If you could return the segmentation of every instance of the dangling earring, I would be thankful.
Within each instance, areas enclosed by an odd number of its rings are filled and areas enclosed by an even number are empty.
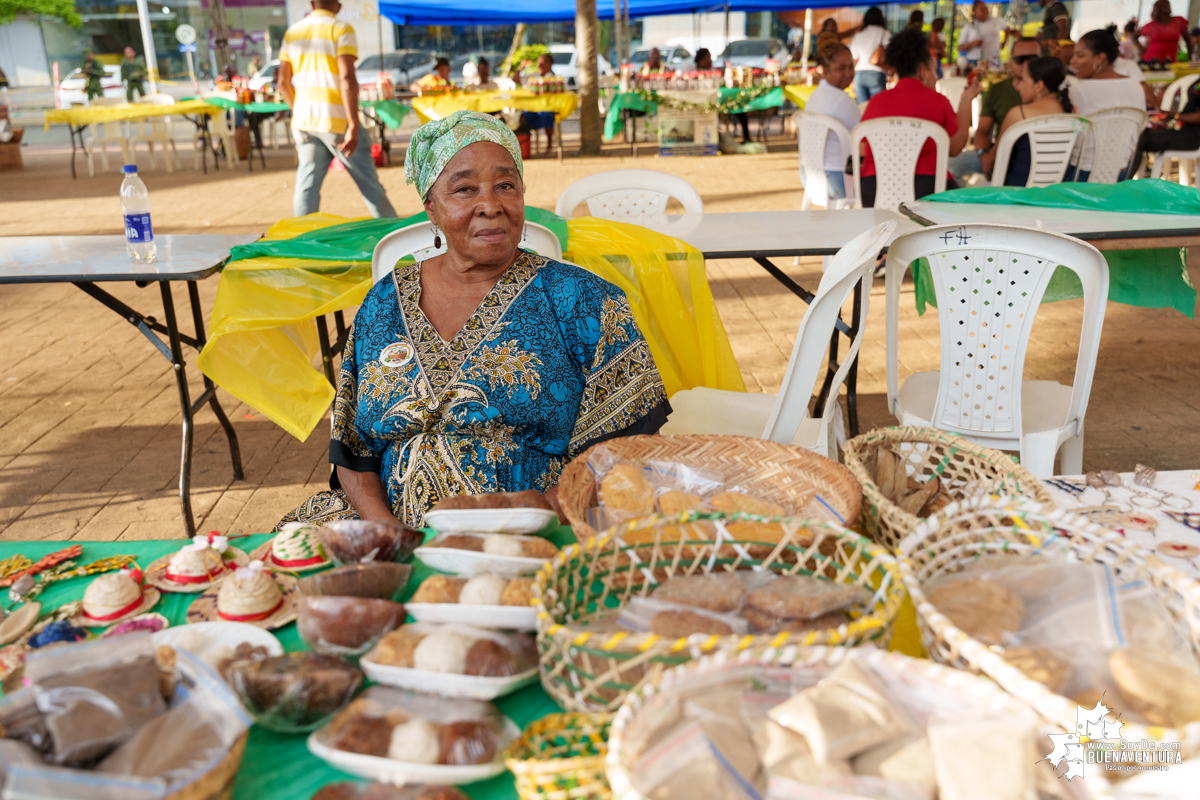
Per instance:
[[[434,248],[439,250],[442,246],[442,242],[441,238],[440,229],[435,225],[433,226],[434,234]]]
[[[528,236],[528,226],[526,223],[523,227],[523,233],[521,241],[523,245],[527,240]]]

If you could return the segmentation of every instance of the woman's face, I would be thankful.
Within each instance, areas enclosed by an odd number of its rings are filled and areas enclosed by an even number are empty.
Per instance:
[[[434,68],[436,73],[444,80],[448,80],[452,68],[448,65],[440,65]]]
[[[938,78],[936,60],[931,56],[927,61],[921,64],[915,76],[918,80],[928,88],[935,89]]]
[[[476,142],[459,151],[445,167],[430,191],[425,204],[430,220],[440,228],[445,237],[451,254],[470,263],[483,266],[500,266],[512,261],[521,241],[525,219],[524,206],[524,187],[512,156],[500,145],[489,142]]]
[[[854,59],[849,51],[841,51],[836,54],[828,65],[822,69],[823,79],[839,90],[844,90],[852,84],[855,74]]]
[[[832,18],[827,18],[822,25],[822,32],[838,32],[838,29],[836,20]]]
[[[1013,77],[1013,86],[1020,96],[1022,103],[1032,103],[1037,99],[1038,93],[1038,87],[1040,84],[1032,82],[1024,72]]]
[[[1104,59],[1097,56],[1089,47],[1085,41],[1076,43],[1068,64],[1073,72],[1079,79],[1088,79],[1096,72],[1097,62]]]

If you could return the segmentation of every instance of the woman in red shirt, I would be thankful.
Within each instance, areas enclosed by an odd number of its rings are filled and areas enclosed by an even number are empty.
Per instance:
[[[871,98],[862,116],[862,121],[883,117],[912,117],[932,121],[943,127],[950,136],[949,156],[959,155],[966,142],[972,119],[971,103],[982,91],[978,80],[972,77],[964,91],[957,110],[953,109],[948,99],[936,91],[937,63],[931,54],[928,40],[923,32],[914,28],[909,28],[896,35],[886,47],[884,63],[896,73],[898,80],[895,86]],[[915,198],[919,198],[935,192],[936,147],[931,140],[926,140],[917,162],[914,177]],[[873,207],[876,193],[876,169],[869,145],[865,145],[861,171],[862,202],[864,207]],[[958,188],[952,178],[947,175],[947,188]]]
[[[1152,8],[1151,21],[1141,28],[1139,35],[1146,38],[1145,45],[1142,49],[1142,61],[1176,62],[1180,40],[1187,35],[1187,20],[1179,16],[1172,16],[1170,0],[1157,0]],[[1190,40],[1185,40],[1189,53],[1189,59],[1192,55]]]

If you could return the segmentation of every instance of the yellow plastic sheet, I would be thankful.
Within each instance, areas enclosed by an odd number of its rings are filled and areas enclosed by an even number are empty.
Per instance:
[[[793,103],[800,109],[803,110],[808,99],[815,90],[816,86],[812,86],[797,84],[783,86],[784,96]]]
[[[537,95],[527,90],[519,89],[510,91],[494,92],[468,92],[439,96],[413,98],[412,105],[422,123],[445,118],[459,110],[470,110],[485,113],[493,113],[509,107],[532,112],[555,112],[557,122],[561,122],[572,113],[578,104],[578,96],[571,92]]]
[[[319,367],[320,353],[314,318],[361,304],[371,286],[369,262],[323,262],[304,259],[265,257],[232,262],[224,268],[211,319],[209,341],[196,361],[199,369],[224,389],[268,417],[297,439],[305,440],[319,422],[335,396]],[[669,395],[694,385],[741,391],[746,390],[711,295],[701,254],[683,242],[628,224],[585,218],[569,221],[569,251],[564,257],[618,285],[628,296],[636,322],[646,336]],[[350,219],[320,214],[279,222],[266,233],[269,239],[285,238]]]
[[[53,123],[66,124],[77,127],[85,125],[170,115],[207,114],[211,116],[224,113],[224,109],[210,105],[200,100],[190,100],[176,103],[172,105],[157,105],[145,103],[124,104],[109,106],[77,107],[45,111],[45,129]]]

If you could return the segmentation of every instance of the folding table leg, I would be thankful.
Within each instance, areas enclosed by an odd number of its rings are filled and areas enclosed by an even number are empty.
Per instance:
[[[190,476],[193,442],[193,411],[181,348],[180,336],[171,289],[171,282],[163,281],[159,284],[163,303],[165,320],[167,325],[171,360],[175,373],[182,414],[182,437],[179,480],[179,492],[185,531],[188,538],[195,536],[195,527],[190,498]]]
[[[329,383],[336,388],[337,384],[333,371],[332,360],[333,355],[329,337],[328,329],[324,314],[315,318],[322,358],[323,370]]]
[[[238,439],[231,423],[216,397],[216,386],[208,376],[204,375],[205,395],[193,406],[193,414],[207,401],[226,434],[230,449],[234,480],[244,480],[244,472]],[[198,350],[203,348],[206,343],[206,336],[200,303],[197,282],[188,280],[187,284],[195,331],[195,337],[198,344]]]

